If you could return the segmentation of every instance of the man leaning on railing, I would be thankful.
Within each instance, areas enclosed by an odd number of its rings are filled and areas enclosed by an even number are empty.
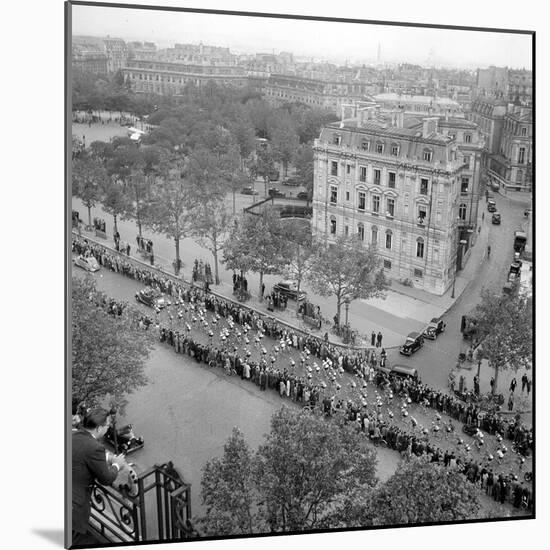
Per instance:
[[[115,480],[118,473],[126,464],[123,455],[110,455],[108,460],[104,446],[99,441],[105,434],[109,427],[110,413],[106,410],[98,407],[85,416],[79,429],[72,434],[72,546],[88,544],[96,542],[88,532],[91,504],[91,496],[94,483],[98,482],[105,485],[111,485]]]

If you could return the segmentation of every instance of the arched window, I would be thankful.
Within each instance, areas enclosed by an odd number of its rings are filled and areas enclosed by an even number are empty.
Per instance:
[[[386,249],[390,249],[391,251],[392,245],[392,231],[388,229],[385,234],[385,245]]]
[[[424,257],[424,240],[422,237],[418,237],[420,238],[417,238],[416,255],[419,259]]]
[[[335,235],[336,233],[336,218],[333,216],[331,216],[330,221],[330,234]]]
[[[466,219],[466,214],[467,208],[466,204],[462,203],[459,206],[459,219],[464,220]]]
[[[372,245],[377,245],[378,243],[378,230],[377,226],[372,226],[371,231],[371,241]]]
[[[363,223],[359,223],[358,226],[358,235],[360,240],[363,241],[364,241],[365,234],[364,229],[364,225]]]

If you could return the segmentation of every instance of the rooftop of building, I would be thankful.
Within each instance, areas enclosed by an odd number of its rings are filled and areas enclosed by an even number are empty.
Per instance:
[[[420,139],[424,141],[445,145],[453,141],[451,137],[442,134],[436,131],[429,134],[423,137],[422,127],[423,121],[420,121],[420,125],[413,127],[405,127],[391,126],[389,120],[379,118],[376,120],[368,120],[359,125],[357,119],[344,119],[341,123],[337,122],[326,125],[326,128],[333,130],[348,130],[353,132],[371,135],[375,134],[382,137],[388,137],[396,139],[402,138],[411,139]]]
[[[389,92],[378,94],[374,97],[376,101],[400,101],[412,103],[427,104],[432,104],[453,105],[458,107],[459,105],[456,101],[450,98],[446,97],[423,95],[412,95]]]
[[[507,117],[517,122],[528,123],[533,123],[532,109],[529,107],[522,107],[520,112],[511,112],[507,113]]]

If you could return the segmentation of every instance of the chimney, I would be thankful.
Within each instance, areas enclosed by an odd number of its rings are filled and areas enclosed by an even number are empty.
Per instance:
[[[397,128],[401,128],[401,130],[404,126],[404,108],[402,107],[400,107],[398,112],[397,115]]]
[[[422,138],[426,138],[433,133],[437,132],[438,124],[438,117],[431,117],[423,119]]]

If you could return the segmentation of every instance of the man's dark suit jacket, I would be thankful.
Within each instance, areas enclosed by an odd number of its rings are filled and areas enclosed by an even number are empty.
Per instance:
[[[72,438],[72,530],[81,533],[87,533],[91,504],[91,492],[95,481],[105,485],[112,485],[118,474],[116,467],[108,464],[106,460],[105,448],[86,430],[82,429],[73,433]]]

